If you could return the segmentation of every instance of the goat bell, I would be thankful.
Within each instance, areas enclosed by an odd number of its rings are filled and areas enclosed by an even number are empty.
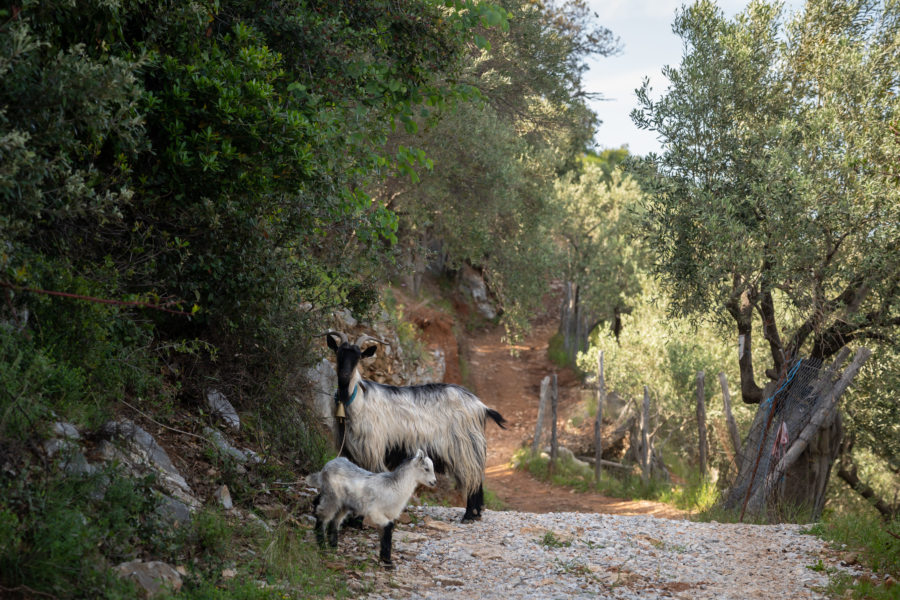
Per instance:
[[[335,415],[337,418],[342,419],[346,418],[346,414],[343,402],[338,402],[337,405]]]

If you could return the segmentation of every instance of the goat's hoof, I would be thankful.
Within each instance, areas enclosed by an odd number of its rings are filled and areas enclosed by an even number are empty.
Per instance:
[[[392,561],[388,560],[389,561],[382,560],[381,563],[382,568],[386,570],[393,570],[395,569],[395,565]]]

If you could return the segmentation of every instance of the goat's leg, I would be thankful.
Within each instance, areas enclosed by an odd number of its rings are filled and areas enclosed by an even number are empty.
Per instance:
[[[315,526],[315,534],[317,543],[320,548],[325,548],[325,530],[329,525],[324,520],[317,516]]]
[[[337,512],[330,524],[329,535],[329,543],[332,548],[336,548],[338,544],[338,537],[340,528],[345,518],[350,511],[342,509]]]
[[[382,527],[382,530],[380,544],[380,559],[385,569],[393,569],[394,565],[391,559],[392,538],[392,534],[394,526],[394,522],[389,522]]]
[[[328,539],[328,543],[332,548],[336,548],[338,544],[338,529],[337,520],[333,520],[328,523],[327,534]]]
[[[320,494],[313,499],[313,511],[316,518],[315,527],[315,534],[317,542],[320,548],[325,548],[325,530],[328,525],[329,518],[323,518],[324,514],[326,511],[324,506],[321,506],[322,499],[322,495]]]
[[[473,522],[482,518],[482,512],[484,504],[483,486],[479,485],[478,489],[467,497],[466,511],[462,519],[462,523],[468,523]]]

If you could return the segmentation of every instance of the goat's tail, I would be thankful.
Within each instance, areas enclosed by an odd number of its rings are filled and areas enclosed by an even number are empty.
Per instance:
[[[505,425],[507,422],[500,413],[492,409],[487,408],[487,416],[494,420],[497,425],[502,429],[506,429]]]

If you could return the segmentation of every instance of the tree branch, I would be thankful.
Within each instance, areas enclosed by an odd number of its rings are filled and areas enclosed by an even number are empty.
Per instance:
[[[19,286],[6,282],[0,281],[0,286],[17,291],[22,291],[91,302],[123,307],[147,308],[173,314],[190,317],[192,314],[188,312],[166,308],[172,306],[177,306],[180,301],[168,301],[161,304],[157,304],[146,301],[125,301],[101,298],[65,292],[61,292],[34,288],[30,288]]]
[[[745,289],[739,292],[741,286],[737,274],[735,274],[733,284],[735,292],[726,304],[726,308],[736,322],[739,340],[743,339],[743,343],[739,345],[739,362],[742,400],[747,404],[759,404],[763,399],[763,388],[756,384],[752,359],[752,307],[749,291]]]
[[[885,520],[890,520],[900,512],[900,505],[890,505],[876,494],[873,489],[859,478],[856,465],[848,451],[842,454],[839,464],[838,476],[845,481],[848,485],[868,502],[876,508]]]
[[[774,300],[770,291],[768,290],[762,293],[760,302],[757,308],[762,320],[764,337],[769,341],[770,349],[772,355],[775,378],[783,369],[785,358],[784,348],[780,336],[776,322]]]

